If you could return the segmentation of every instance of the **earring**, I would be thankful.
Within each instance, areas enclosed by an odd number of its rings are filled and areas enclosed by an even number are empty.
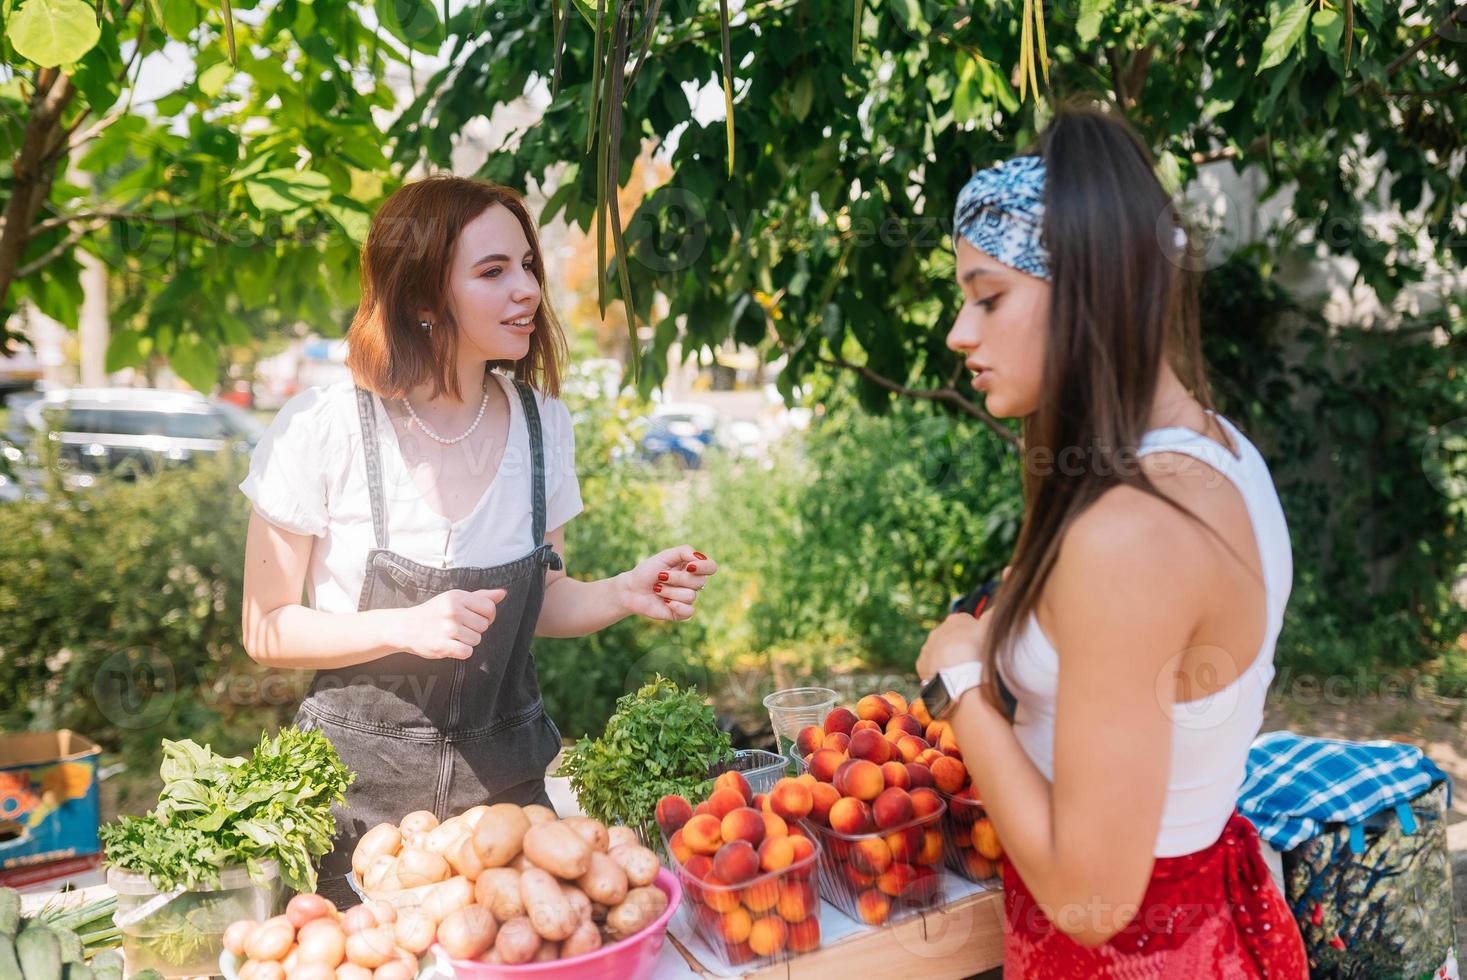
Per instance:
[[[428,321],[424,320],[420,320],[419,323],[420,328],[431,334],[432,328],[432,324]]]

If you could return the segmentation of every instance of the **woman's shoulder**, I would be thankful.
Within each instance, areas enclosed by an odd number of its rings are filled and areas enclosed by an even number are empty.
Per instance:
[[[1056,561],[1057,570],[1072,570],[1081,576],[1153,582],[1169,591],[1186,587],[1211,560],[1203,529],[1171,503],[1137,487],[1123,484],[1106,489],[1094,502],[1073,519],[1063,535]],[[1176,501],[1176,495],[1161,487],[1160,491]],[[1185,508],[1188,502],[1180,499],[1179,504]]]
[[[357,410],[354,383],[347,381],[308,387],[298,392],[285,402],[271,421],[269,429],[278,435],[290,430],[298,441],[312,436],[319,442],[341,433],[343,424],[355,417]]]

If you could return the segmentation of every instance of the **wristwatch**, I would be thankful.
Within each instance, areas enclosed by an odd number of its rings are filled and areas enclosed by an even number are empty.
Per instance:
[[[932,718],[937,719],[947,717],[965,692],[982,685],[984,666],[981,661],[971,661],[940,670],[923,686],[920,696]]]

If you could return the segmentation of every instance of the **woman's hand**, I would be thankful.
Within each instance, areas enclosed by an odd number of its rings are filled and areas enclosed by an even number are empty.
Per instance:
[[[497,603],[503,601],[507,593],[504,589],[472,591],[458,590],[446,591],[419,605],[399,610],[396,633],[400,649],[426,659],[468,659],[496,617]]]
[[[718,567],[716,562],[686,545],[663,551],[640,562],[636,567],[620,576],[623,604],[628,612],[656,620],[669,621],[683,621],[692,617],[697,596]]]
[[[980,657],[982,641],[988,630],[988,618],[974,617],[966,613],[952,613],[930,633],[923,647],[916,666],[918,675],[924,682],[936,675],[938,671],[961,663],[975,661]]]

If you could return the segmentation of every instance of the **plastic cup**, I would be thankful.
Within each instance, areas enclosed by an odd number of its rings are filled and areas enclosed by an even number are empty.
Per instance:
[[[825,717],[835,706],[838,698],[836,691],[819,687],[801,687],[774,692],[763,699],[763,704],[768,711],[780,754],[788,756],[790,747],[801,729],[810,725],[821,726]]]

